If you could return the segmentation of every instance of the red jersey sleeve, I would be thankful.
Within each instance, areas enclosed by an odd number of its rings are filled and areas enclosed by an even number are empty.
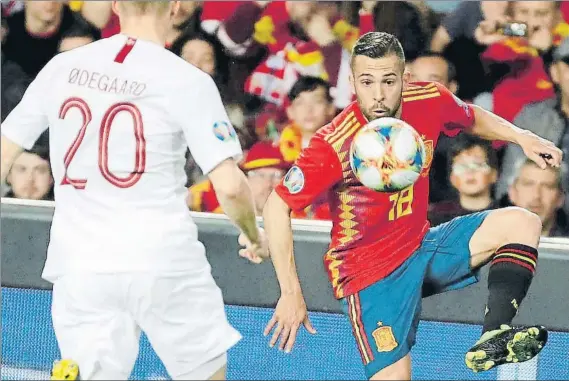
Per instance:
[[[342,166],[336,153],[330,145],[321,136],[316,136],[311,141],[308,147],[302,151],[294,166],[290,169],[281,182],[276,188],[276,191],[280,196],[292,210],[301,210],[312,204],[322,193],[329,189],[343,178]]]
[[[472,106],[461,100],[453,94],[445,87],[437,83],[436,85],[440,93],[441,110],[440,108],[441,122],[443,127],[442,131],[448,136],[455,136],[460,132],[473,126],[475,121],[474,112]]]

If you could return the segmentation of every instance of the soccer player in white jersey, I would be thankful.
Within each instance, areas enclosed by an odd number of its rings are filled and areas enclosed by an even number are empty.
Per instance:
[[[169,25],[179,6],[179,2],[115,1],[113,6],[120,19],[122,33],[58,55],[48,63],[29,87],[22,100],[1,126],[1,180],[4,181],[13,161],[23,149],[30,149],[49,125],[51,162],[55,181],[55,207],[47,259],[42,276],[53,284],[52,318],[62,356],[78,364],[81,379],[128,379],[137,357],[140,332],[144,330],[172,379],[225,379],[226,352],[242,338],[227,321],[221,292],[213,279],[203,245],[198,240],[197,229],[186,206],[184,155],[188,146],[197,162],[213,183],[223,210],[245,235],[248,259],[256,263],[269,255],[263,232],[256,224],[253,199],[245,177],[236,164],[243,152],[211,78],[164,48]]]

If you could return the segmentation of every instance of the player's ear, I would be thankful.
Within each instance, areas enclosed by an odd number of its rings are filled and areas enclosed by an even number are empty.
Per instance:
[[[409,71],[405,70],[403,74],[402,81],[403,79],[403,91],[407,90],[408,87],[410,82],[411,75]]]
[[[355,86],[355,82],[354,78],[353,73],[350,73],[349,78],[350,85],[352,92],[352,94],[356,94]]]
[[[171,1],[171,12],[170,16],[172,17],[176,16],[180,8],[180,1]]]
[[[112,1],[112,11],[118,16],[120,15],[119,8],[119,4],[118,6],[119,1]]]

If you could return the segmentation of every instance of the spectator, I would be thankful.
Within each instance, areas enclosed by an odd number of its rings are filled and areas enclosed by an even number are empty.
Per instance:
[[[433,226],[449,221],[453,218],[474,212],[496,208],[497,206],[492,197],[492,186],[496,183],[498,171],[498,159],[489,142],[470,135],[463,134],[455,139],[451,154],[451,170],[450,181],[454,189],[458,190],[458,200],[444,201],[431,205],[429,211],[429,220]]]
[[[288,100],[290,104],[287,108],[287,114],[291,123],[283,129],[279,144],[280,149],[286,161],[293,162],[297,159],[302,149],[308,146],[310,140],[317,130],[329,122],[334,117],[336,110],[332,102],[330,91],[330,85],[325,81],[319,78],[313,77],[301,77],[294,85],[288,95]]]
[[[107,38],[120,32],[118,16],[112,12],[112,1],[71,1],[70,5],[73,10],[78,12],[87,20],[97,27],[102,32],[102,37]],[[202,31],[200,27],[201,1],[181,1],[179,10],[175,17],[167,39],[167,47],[171,46],[176,39],[181,35],[185,33],[199,33]]]
[[[514,121],[518,127],[529,130],[542,137],[551,141],[564,151],[564,164],[569,168],[569,48],[569,38],[566,38],[553,53],[553,62],[550,68],[551,78],[556,87],[556,96],[543,101],[530,104],[525,106]],[[516,169],[525,159],[525,155],[519,146],[511,144],[506,149],[503,160],[502,171],[498,184],[497,191],[498,198],[505,195],[512,180]],[[565,209],[569,212],[569,199]]]
[[[5,197],[34,200],[53,200],[53,181],[49,159],[49,153],[47,148],[36,144],[31,150],[27,150],[21,153],[15,161],[7,177],[6,182],[11,189]]]
[[[248,57],[261,53],[261,63],[245,81],[246,93],[254,95],[267,102],[282,106],[288,92],[299,76],[316,76],[330,82],[335,105],[339,108],[344,107],[353,100],[348,81],[349,55],[343,48],[342,38],[351,40],[353,33],[346,33],[346,23],[337,17],[330,18],[329,6],[321,6],[314,1],[296,1],[274,2],[258,1],[256,2],[244,2],[238,5],[234,14],[224,21],[216,33],[220,41],[233,56]],[[334,29],[338,25],[343,27]]]
[[[59,42],[58,52],[63,52],[67,51],[86,45],[95,41],[100,35],[99,31],[91,24],[85,20],[78,17],[73,27],[69,29],[66,33],[62,35],[60,43]]]
[[[390,33],[396,36],[402,44],[406,59],[412,61],[427,49],[428,36],[425,30],[426,22],[422,14],[415,5],[405,1],[378,1],[373,10],[374,26],[374,30]]]
[[[433,52],[428,52],[422,54],[409,65],[409,69],[411,76],[411,81],[416,82],[423,82],[434,81],[440,83],[449,89],[455,95],[458,89],[458,84],[456,80],[456,71],[454,65],[441,54]],[[436,146],[431,167],[430,176],[430,188],[429,197],[431,202],[437,202],[443,200],[447,200],[454,195],[454,191],[448,187],[449,180],[449,176],[448,172],[449,164],[448,154],[454,138],[450,138],[443,134],[441,134]]]
[[[207,35],[202,33],[198,34],[192,33],[186,33],[178,37],[171,47],[172,52],[198,68],[213,77],[218,87],[225,83],[225,73],[227,69],[227,60],[223,53],[221,46],[212,38]]]
[[[425,52],[420,55],[409,65],[411,77],[411,81],[416,82],[439,82],[447,88],[454,94],[456,94],[458,90],[458,83],[456,80],[456,70],[454,64],[446,59],[444,55],[436,52]]]
[[[258,142],[252,146],[251,150],[247,153],[246,158],[241,167],[246,174],[253,194],[258,216],[262,215],[262,210],[269,195],[282,178],[290,165],[284,160],[277,147],[275,147],[269,142]],[[223,213],[220,206],[211,183],[208,179],[189,188],[188,204],[191,210],[202,212]]]
[[[27,88],[31,82],[31,78],[26,75],[19,65],[6,59],[5,55],[2,50],[1,59],[1,81],[2,85],[1,94],[1,120],[3,121],[14,108],[15,108],[22,98]]]
[[[26,1],[24,10],[15,13],[7,18],[7,26],[8,32],[2,48],[6,58],[20,66],[29,77],[34,78],[47,62],[57,54],[59,44],[62,36],[75,26],[77,16],[63,3],[59,1]]]
[[[566,215],[561,208],[564,202],[565,196],[563,190],[561,170],[557,168],[548,167],[544,170],[538,167],[533,161],[526,159],[519,168],[512,184],[509,190],[509,196],[513,205],[526,209],[533,212],[539,216],[542,222],[542,236],[549,237],[569,237],[569,226]]]
[[[507,9],[508,1],[462,1],[457,8],[445,17],[431,40],[431,51],[444,53],[457,67],[457,79],[461,86],[458,95],[461,99],[473,99],[480,93],[490,89],[491,81],[486,78],[484,69],[478,56],[485,50],[474,39],[475,30],[481,21],[486,20],[491,22],[503,18]]]
[[[493,91],[493,112],[512,122],[524,106],[532,102],[538,102],[554,96],[553,86],[548,75],[546,65],[550,62],[551,50],[560,43],[561,34],[568,34],[569,24],[559,23],[560,15],[557,1],[513,1],[511,5],[511,14],[515,21],[527,24],[528,34],[527,38],[505,36],[499,31],[503,21],[481,22],[475,33],[477,42],[489,46],[481,57],[491,71],[500,70],[505,70],[505,74],[496,85]]]

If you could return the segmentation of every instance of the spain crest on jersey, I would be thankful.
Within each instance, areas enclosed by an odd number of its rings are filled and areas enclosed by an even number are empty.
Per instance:
[[[425,161],[423,165],[423,170],[421,174],[424,177],[428,176],[430,166],[431,166],[434,154],[434,144],[432,140],[424,140],[425,152]]]
[[[378,322],[378,328],[371,333],[376,343],[377,348],[378,352],[389,352],[395,349],[398,345],[398,344],[394,336],[392,328],[389,326],[384,326],[382,322]]]

